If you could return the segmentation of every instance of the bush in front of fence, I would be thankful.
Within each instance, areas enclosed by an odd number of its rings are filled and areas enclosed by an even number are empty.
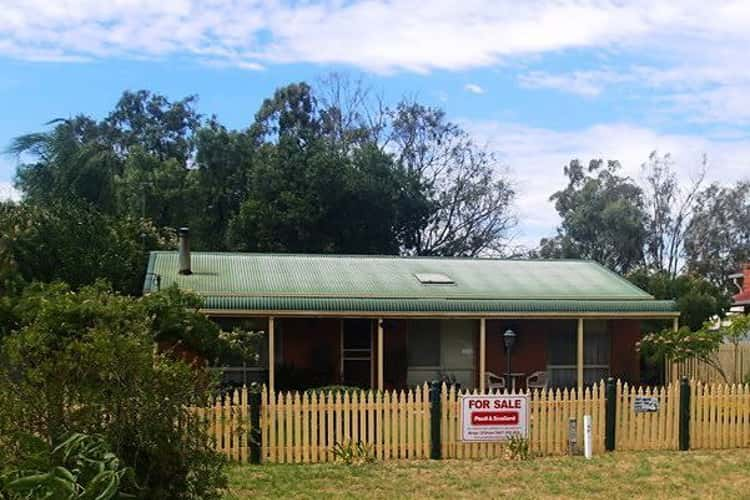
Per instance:
[[[523,435],[517,434],[513,434],[508,439],[506,443],[509,459],[525,461],[531,459],[533,456],[531,451],[529,439]]]
[[[223,457],[215,451],[203,423],[188,408],[207,402],[212,382],[206,371],[165,354],[155,353],[151,323],[137,299],[120,296],[101,286],[90,287],[74,292],[63,285],[43,285],[27,291],[16,307],[20,325],[0,342],[0,474],[32,468],[38,449],[38,438],[53,448],[71,432],[101,435],[113,453],[135,472],[140,496],[147,498],[218,498],[225,483]],[[182,305],[176,305],[175,318],[184,312]]]
[[[362,465],[375,462],[376,460],[373,445],[359,441],[356,442],[348,441],[343,443],[336,443],[333,448],[332,452],[337,462],[342,462],[347,465]]]

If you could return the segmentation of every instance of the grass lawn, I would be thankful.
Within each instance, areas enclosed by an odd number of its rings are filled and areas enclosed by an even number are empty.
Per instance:
[[[579,458],[541,458],[523,462],[465,460],[389,462],[358,466],[348,466],[336,464],[298,465],[235,466],[230,469],[230,490],[227,498],[267,498],[274,497],[297,498],[392,498],[396,497],[441,498],[605,498],[612,500],[622,498],[750,498],[750,450],[724,450],[719,451],[669,452],[621,452],[599,456],[590,461]]]

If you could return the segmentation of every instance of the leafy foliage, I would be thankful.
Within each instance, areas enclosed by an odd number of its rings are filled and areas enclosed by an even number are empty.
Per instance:
[[[443,111],[404,101],[393,109],[380,106],[372,113],[373,100],[361,86],[347,87],[342,78],[330,77],[316,89],[303,82],[279,88],[261,106],[247,130],[228,130],[214,118],[204,121],[194,108],[195,96],[172,102],[165,97],[148,91],[125,92],[109,116],[100,121],[84,116],[50,122],[51,130],[18,137],[8,149],[23,161],[15,178],[27,204],[62,207],[70,203],[86,205],[112,218],[144,218],[160,228],[193,227],[194,247],[210,250],[231,250],[442,255],[472,255],[501,251],[515,220],[510,209],[515,194],[506,176],[498,175],[494,159],[485,148],[478,147],[464,130],[447,120]]]
[[[174,238],[168,231],[160,230],[147,220],[126,217],[118,218],[104,214],[89,206],[71,202],[52,201],[49,205],[19,204],[0,204],[0,285],[5,281],[5,286],[17,288],[24,283],[35,281],[64,281],[76,288],[104,279],[108,281],[119,291],[138,295],[142,289],[147,259],[147,251],[172,246]]]
[[[50,452],[48,456],[38,456],[29,464],[30,468],[21,468],[3,472],[0,476],[0,494],[12,500],[24,498],[59,498],[89,500],[108,500],[114,498],[133,498],[138,489],[132,469],[123,465],[120,459],[110,451],[109,446],[102,436],[73,433],[67,437]],[[40,462],[46,462],[46,470],[40,469]]]
[[[719,288],[700,276],[689,274],[685,274],[672,278],[667,271],[653,272],[645,268],[640,268],[627,275],[628,280],[651,294],[658,299],[676,299],[677,305],[680,312],[680,323],[687,326],[694,332],[702,328],[703,324],[711,318],[723,315],[730,305],[730,298],[723,288]]]
[[[524,461],[529,460],[532,456],[529,439],[521,434],[514,434],[509,437],[506,443],[510,459]]]
[[[253,155],[254,163],[248,177],[247,197],[229,223],[226,240],[231,248],[239,250],[295,252],[398,253],[402,235],[415,215],[420,193],[412,188],[412,179],[373,143],[363,142],[349,145],[345,150],[329,136],[328,120],[334,111],[321,105],[309,85],[301,83],[278,89],[272,99],[265,100],[250,131],[256,145]]]
[[[677,363],[693,359],[703,362],[717,370],[726,381],[727,377],[715,355],[724,340],[723,332],[715,328],[710,323],[706,323],[703,328],[697,331],[693,331],[685,325],[677,330],[670,329],[649,333],[643,336],[638,347],[648,358],[658,361],[669,360]]]
[[[743,315],[742,314],[729,316],[726,320],[721,322],[720,330],[725,340],[736,345],[743,341],[750,339],[750,315]]]
[[[554,201],[556,209],[562,219],[562,223],[555,238],[542,240],[539,251],[541,257],[556,258],[585,258],[594,260],[618,272],[626,273],[641,263],[646,235],[645,225],[646,217],[642,191],[631,179],[618,175],[621,165],[615,161],[592,160],[586,168],[576,159],[563,169],[570,182],[566,188],[553,194],[550,199]]]
[[[73,291],[63,284],[31,286],[19,299],[13,309],[15,327],[0,343],[0,457],[23,464],[28,457],[28,436],[37,436],[48,443],[55,443],[71,432],[102,435],[113,453],[134,471],[138,484],[144,488],[140,495],[149,498],[216,497],[224,483],[222,459],[213,451],[203,423],[188,408],[205,404],[213,387],[212,378],[200,365],[185,362],[181,357],[153,351],[153,339],[168,329],[169,318],[185,319],[175,311],[185,309],[180,301],[173,302],[174,314],[165,314],[160,323],[144,312],[146,299],[135,299],[115,294],[101,285]]]
[[[373,447],[372,445],[359,441],[356,442],[348,441],[343,443],[336,443],[332,449],[335,460],[342,462],[347,465],[362,465],[372,463],[376,460]]]
[[[690,271],[704,276],[717,286],[728,287],[727,275],[740,269],[742,263],[750,260],[750,182],[744,181],[731,186],[710,185],[697,196],[696,210],[690,225],[685,243],[685,249],[687,266]]]

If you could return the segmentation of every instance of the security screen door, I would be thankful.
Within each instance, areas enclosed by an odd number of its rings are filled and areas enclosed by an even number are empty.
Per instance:
[[[343,321],[341,343],[341,365],[342,385],[366,388],[372,387],[372,330],[373,324],[370,319],[347,319]]]

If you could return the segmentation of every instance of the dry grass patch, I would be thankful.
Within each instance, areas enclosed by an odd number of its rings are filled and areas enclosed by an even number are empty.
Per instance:
[[[525,462],[512,462],[496,460],[464,460],[387,462],[361,466],[349,466],[333,464],[298,465],[235,466],[231,469],[229,498],[378,498],[476,498],[482,496],[493,498],[605,498],[609,500],[639,498],[750,498],[750,451],[744,450],[691,452],[623,452],[598,456],[589,462],[577,457],[543,458]]]

